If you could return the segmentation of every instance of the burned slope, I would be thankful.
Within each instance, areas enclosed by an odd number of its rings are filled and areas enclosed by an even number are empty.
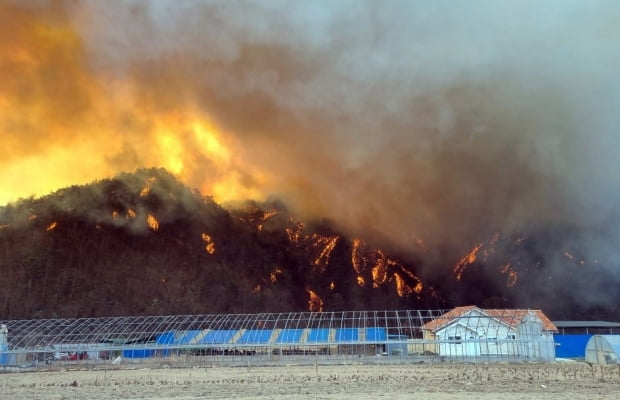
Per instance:
[[[187,188],[163,169],[144,169],[81,186],[69,187],[39,199],[24,199],[0,208],[0,319],[13,318],[268,311],[418,308],[443,308],[472,303],[486,308],[502,307],[541,308],[555,319],[620,319],[616,305],[620,303],[619,281],[615,260],[581,252],[589,240],[614,246],[614,238],[606,232],[559,226],[531,227],[519,234],[496,232],[475,242],[466,252],[450,248],[428,249],[421,241],[404,250],[376,237],[374,243],[360,236],[345,235],[330,221],[300,221],[279,201],[260,203],[249,201],[229,210],[198,192]],[[613,254],[605,247],[600,255]]]
[[[416,277],[402,272],[405,267],[383,256],[383,270],[374,285],[360,285],[358,281],[363,274],[370,281],[378,260],[368,260],[358,274],[352,264],[351,241],[323,224],[308,226],[294,219],[280,203],[261,204],[249,202],[233,212],[226,210],[207,197],[182,185],[162,169],[146,169],[85,185],[67,188],[39,199],[26,199],[0,208],[0,257],[3,278],[0,283],[0,318],[12,318],[225,312],[240,312],[404,306],[415,293]]]

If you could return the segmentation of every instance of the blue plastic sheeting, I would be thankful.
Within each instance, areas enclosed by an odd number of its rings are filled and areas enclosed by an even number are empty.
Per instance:
[[[303,333],[304,329],[282,329],[279,335],[275,341],[275,343],[299,343],[300,340]]]
[[[0,365],[7,365],[14,364],[14,358],[15,358],[13,354],[4,353],[0,352]],[[0,351],[4,351],[8,350],[8,346],[7,345],[3,345],[1,346],[0,347]]]
[[[156,352],[152,349],[126,349],[122,351],[122,357],[125,358],[142,358],[153,357],[155,353]]]
[[[273,330],[246,330],[236,342],[238,344],[260,344],[267,343],[273,334]]]
[[[386,329],[384,328],[366,328],[366,341],[385,341],[387,340],[387,336]]]
[[[593,336],[584,334],[578,335],[572,335],[568,334],[566,335],[554,335],[554,340],[556,344],[555,351],[557,358],[585,358],[585,351],[588,340]]]
[[[225,344],[230,342],[237,331],[238,330],[211,330],[200,340],[200,344]]]
[[[204,331],[200,330],[189,330],[184,333],[178,340],[179,341],[175,341],[175,344],[185,345],[194,344],[193,342],[196,337]]]
[[[176,332],[172,331],[170,332],[166,332],[158,335],[156,338],[155,342],[160,345],[167,345],[175,343],[175,333]]]
[[[336,329],[336,331],[335,338],[336,342],[345,342],[358,341],[359,339],[359,332],[357,328],[338,328],[340,329]]]
[[[312,329],[309,334],[308,337],[307,341],[310,343],[324,342],[328,342],[330,329],[326,328],[321,328],[317,329]]]

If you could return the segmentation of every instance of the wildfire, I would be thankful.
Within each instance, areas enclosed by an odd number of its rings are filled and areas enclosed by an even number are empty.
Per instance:
[[[315,259],[313,263],[314,266],[319,268],[320,272],[324,272],[329,262],[330,255],[337,243],[340,237],[338,236],[322,236],[317,234],[313,234],[311,239],[314,243],[313,247],[320,250],[318,255]]]
[[[43,195],[62,187],[85,183],[141,167],[162,166],[182,181],[211,195],[219,202],[261,197],[266,179],[256,166],[248,166],[239,144],[233,141],[234,136],[224,131],[205,110],[189,83],[190,78],[172,71],[164,72],[173,79],[158,79],[156,86],[132,72],[119,73],[107,69],[94,58],[96,51],[87,47],[88,41],[72,13],[61,7],[23,7],[16,3],[0,5],[5,22],[17,21],[8,25],[0,43],[0,55],[4,77],[0,100],[0,125],[4,131],[5,147],[12,149],[10,155],[1,161],[0,187],[7,188],[0,196],[0,205],[31,194]],[[183,96],[174,91],[184,90],[183,101],[169,101],[172,96]],[[148,181],[139,195],[146,196],[152,183]],[[203,174],[204,165],[209,165],[209,174]],[[48,166],[41,174],[41,165]]]
[[[147,223],[149,227],[150,228],[155,231],[157,231],[159,228],[159,223],[157,219],[151,214],[148,214],[147,219]]]
[[[206,252],[210,254],[214,254],[215,252],[215,244],[212,239],[211,236],[205,233],[201,233],[201,237],[205,244],[205,248]]]
[[[360,239],[354,239],[352,242],[352,265],[357,275],[356,280],[358,285],[362,287],[366,285],[366,280],[363,275],[369,270],[373,288],[377,288],[387,282],[395,281],[397,293],[402,297],[413,293],[420,294],[423,288],[421,280],[412,272],[408,270],[405,266],[390,258],[381,250],[369,248],[366,242]],[[411,280],[416,283],[412,286],[408,285],[401,274],[405,275]],[[393,272],[396,270],[401,272]]]
[[[47,226],[46,231],[50,231],[55,229],[57,226],[57,222],[53,222]]]
[[[456,276],[457,280],[460,280],[465,268],[476,261],[478,251],[483,247],[483,243],[479,243],[473,247],[471,251],[467,254],[457,263],[453,269],[453,272]]]
[[[501,273],[507,275],[506,283],[506,287],[511,287],[515,286],[518,280],[518,276],[517,272],[513,269],[510,263],[506,263],[500,270]]]
[[[257,229],[258,231],[262,231],[263,227],[263,224],[270,218],[280,213],[277,211],[273,210],[275,211],[264,212],[261,216],[260,221],[261,222],[257,224]]]
[[[152,187],[156,180],[156,178],[154,177],[152,177],[147,180],[146,185],[142,188],[140,192],[140,196],[143,197],[147,196],[150,192]]]
[[[292,223],[292,226],[286,228],[286,231],[290,241],[297,244],[299,243],[301,236],[301,234],[304,228],[304,224],[301,222],[293,223],[293,221],[289,221]]]
[[[272,283],[276,283],[279,275],[282,274],[283,270],[281,268],[277,267],[270,273],[270,282]]]
[[[127,217],[125,218],[130,219],[132,219],[136,217],[136,212],[134,210],[130,209],[128,209],[127,213]]]
[[[413,289],[406,284],[403,279],[398,273],[394,273],[394,275],[393,275],[396,285],[396,289],[398,296],[403,297],[408,295],[412,293]]]
[[[371,269],[371,272],[373,280],[373,287],[377,287],[382,284],[386,282],[387,278],[387,266],[388,262],[385,256],[381,250],[378,250],[378,257],[376,265]]]
[[[308,306],[308,310],[312,312],[322,312],[323,310],[323,300],[313,291],[309,289],[306,290],[309,295]]]
[[[362,246],[365,246],[365,242],[360,239],[355,238],[352,242],[352,265],[354,269],[357,274],[361,274],[363,271],[363,265],[364,261],[367,261],[363,258],[362,251]]]

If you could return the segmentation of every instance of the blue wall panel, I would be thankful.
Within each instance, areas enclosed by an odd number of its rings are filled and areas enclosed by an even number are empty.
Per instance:
[[[587,342],[592,336],[584,334],[578,335],[569,335],[571,334],[563,335],[557,334],[553,336],[556,344],[556,357],[561,358],[585,358],[585,350]]]

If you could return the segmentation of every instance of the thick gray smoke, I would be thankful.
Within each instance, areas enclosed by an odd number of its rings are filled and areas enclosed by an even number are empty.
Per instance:
[[[354,233],[374,232],[405,249],[416,248],[416,239],[424,240],[431,254],[438,243],[460,254],[496,231],[512,232],[546,224],[560,224],[599,229],[618,216],[620,169],[618,122],[620,106],[620,53],[618,49],[620,4],[614,1],[359,1],[169,1],[79,2],[67,11],[82,38],[88,66],[106,82],[126,79],[135,83],[139,101],[156,111],[186,107],[188,103],[197,104],[242,145],[236,151],[245,162],[248,186],[256,170],[271,176],[264,191],[285,198],[300,214],[327,216]],[[607,248],[594,242],[589,248]],[[202,176],[196,164],[196,180]]]

